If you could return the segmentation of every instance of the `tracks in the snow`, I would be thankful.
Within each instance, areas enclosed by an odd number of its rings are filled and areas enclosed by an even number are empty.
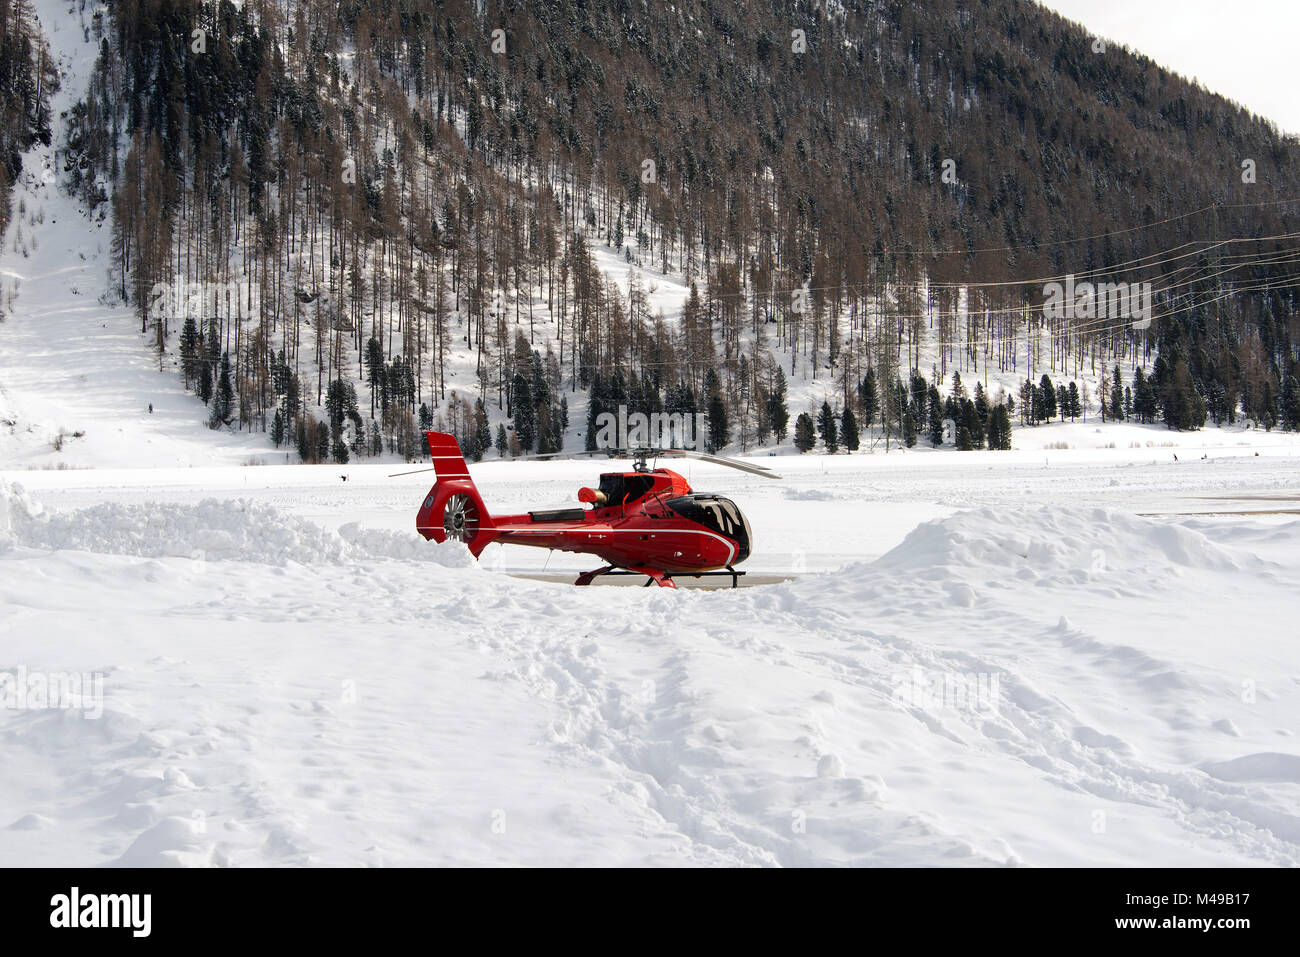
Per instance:
[[[1185,832],[1189,843],[1212,844],[1235,856],[1286,867],[1300,863],[1300,819],[1248,784],[1216,780],[1197,768],[1144,757],[1121,727],[1106,727],[1087,717],[1090,694],[1127,681],[1132,699],[1156,704],[1165,690],[1171,697],[1203,690],[1175,664],[1065,623],[1047,624],[1043,609],[1019,609],[981,591],[978,596],[984,639],[973,653],[943,642],[942,633],[970,627],[970,612],[960,608],[937,609],[927,635],[901,609],[951,602],[942,581],[879,580],[868,587],[879,597],[880,618],[865,621],[836,611],[834,587],[805,603],[796,586],[731,595],[738,608],[710,606],[707,618],[694,609],[653,609],[637,624],[634,609],[615,620],[571,620],[562,634],[516,629],[490,643],[517,663],[513,675],[554,710],[548,740],[561,760],[598,761],[614,776],[609,799],[690,840],[685,859],[708,864],[768,865],[893,863],[904,847],[912,862],[953,858],[986,863],[1020,862],[1015,846],[962,833],[961,825],[927,816],[871,778],[819,777],[819,758],[833,757],[834,722],[792,694],[757,703],[755,713],[738,712],[736,687],[722,678],[730,661],[739,672],[780,670],[779,682],[834,687],[825,699],[848,698],[905,714],[929,734],[963,750],[971,764],[1016,762],[1066,795],[1089,795],[1099,808],[1142,810]],[[898,676],[920,669],[938,684],[997,674],[1000,687],[994,710],[898,702]],[[1031,676],[1036,650],[1080,673],[1077,693],[1045,692]],[[790,825],[803,812],[839,836],[832,850]],[[803,769],[791,771],[772,756],[803,757]],[[617,642],[620,674],[601,648]],[[629,652],[642,663],[636,674],[626,671]],[[766,737],[754,736],[751,725],[770,724]],[[764,621],[761,633],[743,622]],[[1118,660],[1126,671],[1108,670]]]

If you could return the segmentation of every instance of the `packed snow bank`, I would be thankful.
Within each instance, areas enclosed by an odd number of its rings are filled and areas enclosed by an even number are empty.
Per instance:
[[[1300,756],[1281,753],[1259,753],[1240,757],[1232,760],[1204,765],[1203,770],[1208,774],[1223,781],[1242,782],[1287,782],[1300,785]]]
[[[17,483],[0,482],[0,549],[16,547],[78,551],[152,558],[173,557],[279,565],[289,563],[337,565],[355,561],[386,559],[427,562],[450,567],[468,567],[474,562],[465,549],[456,545],[439,546],[425,541],[417,533],[367,528],[351,522],[335,532],[271,506],[250,501],[207,498],[193,505],[148,503],[133,505],[108,503],[65,512],[49,512]]]
[[[918,576],[945,580],[964,573],[992,580],[1011,576],[1030,582],[1081,583],[1100,580],[1116,571],[1152,576],[1171,573],[1175,566],[1224,571],[1240,570],[1243,560],[1210,540],[1204,533],[1182,525],[1145,518],[1110,509],[1061,506],[1011,510],[986,508],[962,512],[919,525],[897,546],[879,560],[879,567],[913,570]]]

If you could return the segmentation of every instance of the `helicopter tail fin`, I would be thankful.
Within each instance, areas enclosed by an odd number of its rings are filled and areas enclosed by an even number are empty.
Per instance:
[[[456,438],[452,434],[429,431],[426,435],[437,480],[426,497],[417,516],[417,530],[426,538],[440,543],[449,540],[464,542],[476,558],[497,535],[493,521],[474,483]]]

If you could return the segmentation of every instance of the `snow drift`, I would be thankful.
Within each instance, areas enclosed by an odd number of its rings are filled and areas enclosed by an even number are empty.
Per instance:
[[[250,501],[206,498],[193,505],[146,503],[134,505],[107,503],[67,512],[50,512],[15,483],[0,482],[0,548],[11,547],[80,551],[151,558],[174,557],[280,565],[290,562],[339,565],[351,561],[389,559],[424,562],[452,567],[468,567],[474,563],[463,548],[430,544],[417,534],[367,528],[352,522],[335,532],[271,506]]]

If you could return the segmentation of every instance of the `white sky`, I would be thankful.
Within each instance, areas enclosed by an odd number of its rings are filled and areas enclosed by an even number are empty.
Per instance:
[[[1205,87],[1230,99],[1275,122],[1283,132],[1300,135],[1300,57],[1296,48],[1300,38],[1300,0],[1038,0],[1043,5],[1081,24],[1092,33],[1147,55],[1162,66],[1200,82]]]

